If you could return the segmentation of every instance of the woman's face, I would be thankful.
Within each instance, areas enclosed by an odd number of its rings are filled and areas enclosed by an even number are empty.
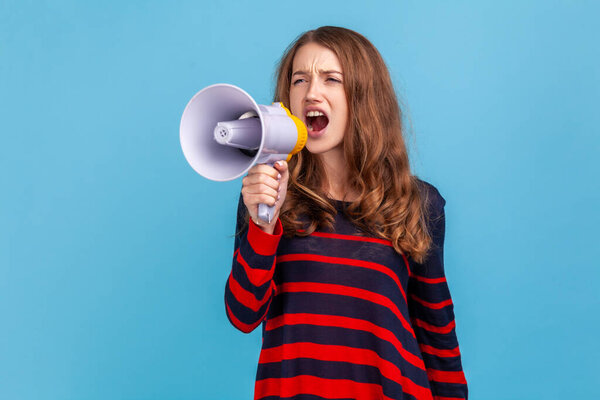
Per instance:
[[[308,137],[306,147],[313,154],[323,154],[333,150],[337,151],[342,150],[343,138],[347,129],[348,121],[348,105],[344,89],[342,69],[337,56],[330,50],[316,43],[309,43],[299,48],[293,60],[291,85],[290,90],[290,102],[291,112],[304,121],[308,129]]]

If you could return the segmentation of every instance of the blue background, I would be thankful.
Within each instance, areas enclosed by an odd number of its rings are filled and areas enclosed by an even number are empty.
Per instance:
[[[261,341],[259,328],[247,336],[233,328],[225,317],[223,294],[233,248],[234,216],[241,180],[219,184],[200,177],[187,164],[179,146],[179,122],[184,106],[197,90],[216,82],[238,84],[262,103],[271,102],[274,66],[287,45],[302,31],[327,24],[344,26],[362,32],[377,46],[387,62],[406,113],[413,166],[419,176],[437,186],[447,201],[446,270],[454,301],[464,367],[472,399],[598,399],[599,263],[600,147],[599,2],[587,1],[410,1],[224,2],[178,1],[116,2],[0,0],[0,399],[250,399]]]

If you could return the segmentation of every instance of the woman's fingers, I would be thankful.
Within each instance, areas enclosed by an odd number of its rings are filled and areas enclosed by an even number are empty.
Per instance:
[[[262,174],[267,175],[276,180],[278,179],[279,172],[274,168],[268,165],[264,164],[257,164],[252,167],[248,172],[248,176],[254,175],[257,174]]]
[[[254,196],[259,195],[264,196],[267,198],[273,198],[274,201],[277,200],[278,194],[279,193],[277,189],[274,189],[266,185],[262,184],[255,185],[244,186],[242,189],[242,194],[252,195]]]
[[[272,167],[264,164],[259,164],[252,167],[249,171],[247,176],[242,179],[242,194],[244,197],[244,201],[251,214],[255,213],[259,204],[266,204],[270,206],[274,205],[279,196],[280,179],[281,177],[280,173]]]
[[[243,191],[244,200],[252,215],[256,211],[259,204],[265,204],[269,206],[274,206],[277,200],[277,196],[274,197],[269,195],[261,194],[256,194],[248,193],[244,194]]]
[[[284,161],[279,161],[272,167],[268,165],[262,164],[255,165],[248,171],[248,175],[242,179],[242,193],[244,202],[249,212],[251,217],[258,225],[273,228],[281,207],[284,201],[287,190],[287,184],[289,176],[287,163]],[[269,224],[265,225],[264,221],[260,221],[257,216],[259,204],[265,204],[269,206],[276,206],[272,222]]]
[[[277,191],[279,187],[279,182],[276,177],[274,178],[266,174],[260,173],[254,173],[250,174],[243,178],[242,183],[243,186],[256,186],[270,188],[273,190]]]
[[[280,160],[274,164],[274,168],[278,171],[280,178],[281,176],[280,181],[284,182],[285,180],[286,184],[289,177],[288,165],[286,161],[282,160]]]

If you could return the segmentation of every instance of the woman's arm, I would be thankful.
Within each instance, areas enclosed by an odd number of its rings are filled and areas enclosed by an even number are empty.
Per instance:
[[[272,278],[274,273],[277,247],[282,234],[282,224],[278,219],[273,234],[266,233],[250,219],[247,227],[241,233],[240,230],[244,224],[245,206],[240,195],[238,206],[233,260],[231,272],[227,280],[225,290],[225,307],[228,318],[234,327],[245,333],[253,331],[264,319],[268,310],[275,286]]]
[[[467,399],[468,395],[467,385],[462,367],[460,352],[456,332],[453,304],[444,271],[443,250],[445,231],[445,215],[444,210],[445,200],[433,186],[427,185],[426,192],[429,198],[429,223],[428,227],[433,241],[432,247],[425,262],[421,264],[415,264],[409,282],[409,292],[408,301],[411,319],[427,371],[432,393],[436,400],[450,400]]]
[[[248,333],[255,329],[265,318],[275,289],[273,278],[276,261],[276,252],[283,230],[278,215],[286,195],[289,176],[287,161],[278,161],[273,167],[258,164],[252,167],[242,181],[242,189],[238,204],[232,269],[227,281],[225,291],[225,303],[226,313],[232,325],[243,332]],[[258,220],[258,207],[262,203],[275,207],[272,222]],[[248,224],[244,223],[246,211],[250,216]],[[259,221],[260,227],[254,222]]]

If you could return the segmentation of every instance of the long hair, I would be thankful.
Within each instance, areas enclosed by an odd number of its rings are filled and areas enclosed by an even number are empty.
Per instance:
[[[358,197],[345,210],[352,223],[361,230],[391,241],[394,248],[398,253],[407,253],[417,262],[423,262],[431,245],[431,240],[426,221],[426,207],[422,198],[418,179],[411,173],[407,151],[403,135],[402,116],[388,70],[379,52],[365,37],[351,30],[339,27],[326,26],[303,33],[289,46],[278,64],[274,101],[281,101],[286,107],[290,107],[289,94],[291,83],[293,59],[299,48],[308,43],[315,43],[331,50],[338,58],[342,67],[344,88],[348,104],[349,118],[343,146],[349,180],[345,188],[358,193]],[[323,166],[319,156],[311,154],[306,148],[289,161],[290,177],[286,199],[279,213],[285,235],[307,236],[317,229],[332,229],[336,209],[328,199],[324,190]]]

